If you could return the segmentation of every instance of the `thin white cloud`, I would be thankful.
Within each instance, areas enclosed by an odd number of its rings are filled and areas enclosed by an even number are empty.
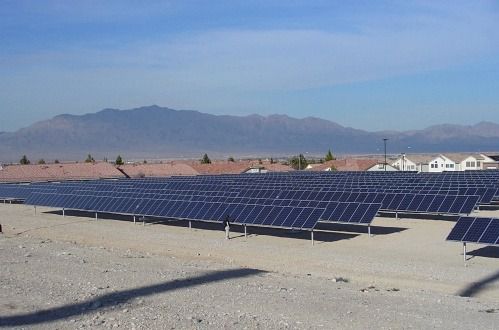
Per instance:
[[[2,59],[28,65],[82,71],[115,68],[125,70],[143,70],[147,73],[152,70],[178,82],[179,87],[199,89],[277,90],[294,89],[305,89],[379,79],[394,76],[448,68],[499,53],[499,18],[496,11],[488,12],[486,6],[468,6],[464,8],[445,7],[432,5],[426,14],[402,15],[403,19],[389,15],[385,17],[377,15],[363,21],[363,15],[355,20],[358,32],[350,33],[313,29],[228,30],[210,31],[194,34],[180,34],[173,38],[158,39],[126,45],[118,49],[97,49],[74,48],[56,52],[51,51],[20,57]]]

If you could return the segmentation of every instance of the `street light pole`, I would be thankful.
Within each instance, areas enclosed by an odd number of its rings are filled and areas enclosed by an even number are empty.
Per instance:
[[[387,159],[386,149],[386,145],[388,138],[383,138],[384,144],[384,171],[386,171]]]

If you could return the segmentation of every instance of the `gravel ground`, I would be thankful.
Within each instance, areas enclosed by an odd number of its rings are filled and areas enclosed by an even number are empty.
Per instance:
[[[180,329],[237,329],[376,328],[408,328],[497,329],[499,322],[499,305],[493,281],[491,292],[479,297],[459,297],[446,281],[453,276],[437,268],[433,269],[437,284],[423,281],[417,290],[417,282],[425,273],[415,265],[419,259],[404,261],[406,265],[396,257],[392,263],[375,268],[376,261],[364,268],[352,255],[360,253],[354,250],[350,256],[351,272],[347,272],[347,265],[341,265],[341,278],[330,266],[320,272],[324,265],[317,260],[342,248],[342,244],[363,246],[370,238],[351,239],[342,243],[332,240],[326,244],[313,247],[298,238],[259,236],[246,240],[222,240],[223,233],[209,230],[190,230],[184,227],[153,225],[143,227],[120,221],[98,221],[77,217],[65,217],[46,213],[36,217],[24,206],[4,206],[0,211],[0,223],[4,224],[5,234],[0,234],[0,327],[14,328],[73,329],[77,328]],[[497,259],[477,257],[466,267],[459,263],[451,270],[475,268],[480,277],[497,268]],[[306,245],[311,252],[309,264],[295,265],[303,260],[299,254],[294,263],[287,251],[304,250]],[[383,279],[375,280],[369,275],[364,281],[360,275],[365,272],[375,272],[384,268]],[[282,263],[275,265],[274,251],[280,247]],[[238,249],[247,260],[249,254],[255,260],[244,262],[237,258]],[[156,247],[157,235],[167,235],[166,242],[161,241],[160,248]],[[455,274],[458,282],[468,275]],[[383,242],[377,236],[379,248],[383,252]],[[411,233],[417,237],[419,222]],[[227,258],[219,256],[230,247]],[[143,244],[134,244],[134,234]],[[342,259],[333,259],[331,263],[342,263]],[[101,229],[97,235],[94,225]],[[302,269],[314,269],[308,273]],[[460,260],[457,252],[454,259]],[[208,247],[200,250],[199,245]]]

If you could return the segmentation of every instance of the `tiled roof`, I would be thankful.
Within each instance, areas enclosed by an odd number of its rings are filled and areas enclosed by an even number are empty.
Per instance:
[[[156,163],[154,164],[129,164],[123,165],[119,167],[125,174],[132,178],[143,177],[158,177],[179,176],[183,176],[198,175],[199,173],[193,167],[186,164],[180,163]]]
[[[333,160],[325,162],[322,164],[315,164],[309,171],[324,171],[333,166],[339,171],[365,171],[374,165],[378,164],[378,159],[367,159],[347,158],[345,159]]]
[[[229,161],[214,161],[210,164],[202,164],[198,161],[183,162],[190,166],[200,174],[208,175],[227,174],[239,174],[243,173],[252,168],[261,168],[266,170],[270,172],[285,172],[294,170],[290,166],[284,165],[277,163],[272,164],[268,161],[262,161],[261,163],[257,160],[237,160],[233,162]]]
[[[405,156],[406,159],[411,161],[416,164],[427,164],[432,160],[440,156],[437,154],[422,155],[420,154],[410,154]]]
[[[26,182],[47,181],[70,180],[83,180],[105,178],[119,178],[125,176],[111,164],[103,162],[98,163],[75,163],[55,164],[33,165],[9,165],[0,170],[0,182]]]
[[[463,161],[467,158],[471,156],[478,160],[481,160],[485,158],[479,154],[473,153],[467,153],[469,154],[463,153],[444,153],[446,154],[442,154],[446,157],[457,163],[461,163]]]

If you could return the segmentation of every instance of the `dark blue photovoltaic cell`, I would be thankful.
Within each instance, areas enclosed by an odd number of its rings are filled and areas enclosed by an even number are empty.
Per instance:
[[[474,242],[478,242],[478,241],[491,221],[491,219],[485,218],[476,218],[475,220],[465,235],[462,239],[463,241]]]
[[[382,204],[350,203],[330,202],[326,208],[321,216],[321,221],[344,223],[361,224],[367,224],[371,223],[374,218],[379,210]]]
[[[499,219],[495,218],[482,218],[464,217],[460,217],[454,227],[448,235],[447,240],[475,243],[479,243],[493,245],[499,243]]]
[[[475,220],[475,218],[469,217],[460,217],[453,228],[449,234],[447,238],[447,240],[460,241],[462,241],[462,239],[465,235],[469,228]]]
[[[499,244],[499,219],[491,219],[491,221],[488,226],[479,240],[478,243],[491,244]]]

